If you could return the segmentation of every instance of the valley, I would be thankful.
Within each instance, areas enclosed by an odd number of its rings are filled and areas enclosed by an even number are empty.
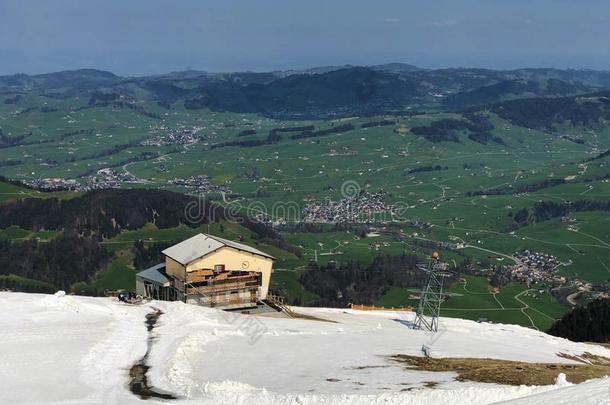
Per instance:
[[[137,229],[123,229],[99,242],[112,256],[101,272],[73,287],[77,291],[99,294],[105,289],[132,288],[135,279],[134,244],[140,243],[147,249],[184,238],[201,231],[260,244],[277,258],[272,287],[293,302],[312,305],[325,297],[303,287],[303,274],[320,266],[358,264],[367,267],[379,256],[415,255],[424,261],[434,249],[460,273],[444,306],[444,315],[513,323],[544,330],[570,308],[570,299],[584,302],[610,293],[609,231],[610,173],[606,151],[610,149],[607,99],[603,90],[610,79],[602,71],[583,78],[579,72],[522,70],[508,72],[455,70],[398,72],[381,67],[336,69],[326,73],[309,73],[276,77],[242,74],[124,78],[95,71],[64,72],[64,77],[33,78],[21,82],[0,78],[1,176],[17,183],[1,183],[0,200],[9,205],[22,198],[79,198],[95,189],[149,189],[184,193],[197,199],[201,213],[208,203],[223,208],[225,215],[206,224],[184,222],[171,227],[148,223]],[[401,281],[400,285],[388,285],[357,304],[414,305],[417,287]],[[26,240],[44,244],[61,234],[61,230],[26,228],[10,223],[0,231],[0,239],[15,244]],[[245,216],[275,230],[283,242],[264,241],[233,217]],[[557,261],[544,273],[514,258],[527,250]],[[259,101],[266,91],[279,98],[288,89],[296,94],[285,106]],[[404,85],[430,81],[431,89],[416,85],[410,94]],[[511,79],[528,85],[496,85]],[[545,110],[531,110],[529,104],[546,104]],[[401,85],[389,88],[382,80],[391,80]]]

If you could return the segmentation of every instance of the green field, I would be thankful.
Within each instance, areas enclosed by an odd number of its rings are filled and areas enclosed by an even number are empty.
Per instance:
[[[44,242],[60,234],[60,231],[42,231],[34,232],[27,230],[25,230],[15,226],[11,226],[4,229],[0,229],[0,240],[15,241],[36,240]]]
[[[487,279],[483,277],[464,276],[447,289],[448,299],[442,304],[441,316],[456,317],[474,320],[484,319],[497,323],[511,323],[546,330],[554,321],[570,310],[569,308],[559,305],[555,298],[545,291],[533,284],[529,289],[523,285],[514,284],[501,288],[497,293],[493,293]],[[376,301],[375,305],[390,307],[399,307],[409,305],[417,308],[418,299],[410,298],[419,296],[419,289],[408,289],[392,287],[381,298]]]
[[[112,290],[124,289],[128,291],[133,290],[135,285],[135,277],[136,271],[127,265],[123,260],[115,259],[108,266],[104,272],[100,274],[93,284],[96,289],[101,290],[107,289]]]

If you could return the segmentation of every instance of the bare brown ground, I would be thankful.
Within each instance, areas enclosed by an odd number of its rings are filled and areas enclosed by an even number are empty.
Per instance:
[[[334,323],[338,323],[335,321],[326,319],[314,316],[298,313],[293,311],[294,317],[291,318],[290,316],[283,312],[274,312],[255,314],[255,316],[270,317],[277,318],[298,319],[318,321],[325,322]]]
[[[558,356],[576,361],[580,364],[544,363],[535,363],[490,359],[466,358],[431,358],[403,355],[390,356],[392,360],[405,364],[409,370],[415,370],[441,372],[454,372],[458,375],[455,379],[459,381],[472,381],[510,385],[549,385],[554,383],[555,379],[559,373],[564,373],[568,381],[574,383],[579,383],[589,379],[602,377],[610,374],[610,359],[586,353],[581,356],[575,356],[559,353]]]
[[[317,321],[333,323],[338,323],[335,321],[318,317],[310,315],[303,314],[295,312],[293,312],[295,316],[294,315],[294,319],[300,319]]]

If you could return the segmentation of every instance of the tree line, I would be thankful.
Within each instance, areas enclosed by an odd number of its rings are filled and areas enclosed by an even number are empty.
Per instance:
[[[577,307],[557,321],[552,325],[548,331],[549,334],[560,337],[579,342],[598,342],[605,343],[610,341],[610,299],[597,299],[584,306]]]
[[[331,127],[326,129],[315,131],[310,130],[306,130],[298,134],[292,135],[291,137],[293,140],[300,139],[319,137],[330,135],[332,134],[346,132],[355,129],[354,125],[350,123],[346,123],[348,124],[339,125]]]
[[[457,131],[468,131],[470,140],[481,143],[491,141],[498,143],[504,144],[503,139],[490,133],[494,128],[493,124],[483,115],[470,112],[462,114],[465,119],[447,118],[441,119],[424,126],[417,126],[410,129],[413,134],[421,136],[427,140],[434,143],[441,142],[460,142]]]
[[[311,124],[306,126],[288,127],[278,128],[274,128],[270,130],[266,138],[262,139],[256,139],[238,140],[228,141],[212,145],[211,149],[236,146],[241,147],[255,147],[274,144],[280,142],[282,139],[281,132],[311,131],[315,128]],[[238,134],[239,137],[256,134],[256,130],[245,130]]]
[[[387,119],[383,119],[385,120],[373,121],[361,124],[361,128],[371,128],[373,127],[388,126],[397,124],[395,120]]]
[[[610,211],[610,201],[578,200],[577,201],[564,203],[558,203],[551,201],[542,201],[535,203],[531,208],[523,208],[515,213],[510,213],[509,216],[512,216],[513,224],[511,228],[524,226],[539,222],[545,221],[551,219],[566,216],[573,212],[594,211]]]
[[[583,183],[597,181],[610,178],[610,173],[585,177],[575,180],[567,180],[559,178],[552,179],[548,179],[538,182],[523,184],[511,185],[484,190],[470,191],[466,192],[466,196],[491,195],[503,195],[524,193],[528,193],[569,183]]]
[[[31,231],[72,229],[84,236],[95,235],[100,239],[113,237],[125,230],[133,230],[138,229],[149,223],[153,223],[159,228],[169,228],[184,224],[191,227],[197,227],[205,223],[222,220],[235,220],[252,232],[255,238],[266,238],[277,239],[281,237],[268,226],[242,215],[233,215],[229,218],[222,207],[207,200],[201,201],[192,196],[161,190],[108,189],[91,191],[79,197],[65,200],[54,198],[43,199],[33,198],[22,199],[6,203],[0,206],[0,229],[14,225]]]

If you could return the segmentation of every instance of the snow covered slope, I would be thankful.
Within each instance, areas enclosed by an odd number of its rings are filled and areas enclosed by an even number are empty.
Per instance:
[[[610,378],[603,378],[591,380],[577,385],[570,385],[542,393],[530,395],[525,397],[500,403],[507,405],[575,405],[606,405],[610,404]]]
[[[573,386],[516,387],[453,381],[454,374],[413,371],[389,360],[387,356],[399,354],[421,355],[422,344],[431,347],[433,357],[473,357],[544,362],[570,362],[556,356],[559,352],[578,355],[587,352],[610,357],[610,351],[599,346],[571,342],[518,326],[481,324],[457,319],[441,319],[442,330],[434,335],[409,329],[412,314],[316,308],[297,308],[300,312],[332,322],[246,316],[178,303],[152,302],[137,306],[122,304],[113,299],[14,293],[0,293],[0,378],[3,388],[0,392],[0,403],[41,404],[103,404],[144,402],[128,390],[128,374],[130,367],[145,355],[147,348],[146,314],[157,308],[163,311],[152,333],[155,337],[148,360],[148,380],[155,388],[170,392],[178,397],[173,403],[233,404],[372,404],[482,404],[514,400],[518,403],[553,404],[572,403],[577,396],[579,405],[610,400],[610,379],[601,379]],[[161,400],[149,399],[153,404]]]

